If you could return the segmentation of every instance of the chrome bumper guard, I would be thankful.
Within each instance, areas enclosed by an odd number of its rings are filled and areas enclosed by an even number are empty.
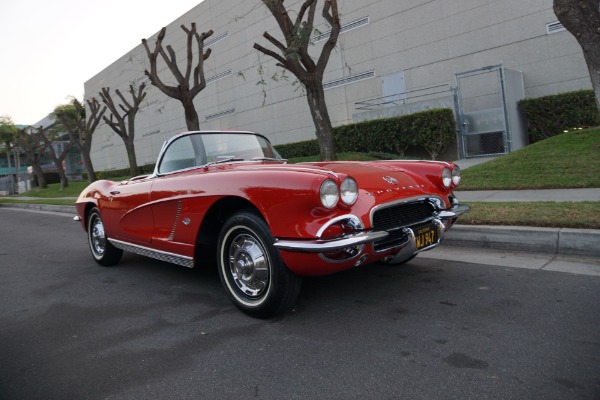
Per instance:
[[[434,219],[433,222],[436,226],[438,239],[436,243],[417,250],[416,238],[413,230],[409,228],[404,228],[407,238],[406,242],[399,246],[396,253],[385,258],[384,261],[393,264],[401,263],[410,258],[413,254],[432,249],[438,246],[443,240],[445,231],[443,222],[439,219]]]

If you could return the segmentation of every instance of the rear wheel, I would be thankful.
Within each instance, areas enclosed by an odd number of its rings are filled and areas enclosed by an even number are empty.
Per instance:
[[[88,242],[92,255],[97,263],[104,266],[109,266],[117,264],[121,259],[123,252],[112,245],[107,238],[101,216],[98,208],[94,207],[90,212],[87,224]]]
[[[239,309],[252,316],[260,318],[266,318],[274,316],[287,310],[295,303],[301,286],[301,278],[291,272],[282,261],[278,252],[273,245],[274,240],[266,223],[259,215],[251,211],[242,211],[229,218],[222,227],[219,237],[218,246],[218,267],[220,278],[228,296]]]

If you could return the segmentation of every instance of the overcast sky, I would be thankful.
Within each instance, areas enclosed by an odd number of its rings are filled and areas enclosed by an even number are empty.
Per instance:
[[[177,0],[172,2],[155,0],[106,0],[94,2],[78,0],[0,0],[0,115],[9,115],[16,124],[31,125],[42,119],[58,105],[67,102],[70,95],[82,100],[84,92],[84,83],[113,62],[141,43],[141,39],[149,37],[197,5],[203,0]]]

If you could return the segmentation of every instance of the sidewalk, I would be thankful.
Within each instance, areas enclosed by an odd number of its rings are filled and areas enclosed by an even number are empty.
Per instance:
[[[600,259],[600,230],[584,229],[552,228],[505,226],[473,226],[460,224],[454,226],[447,234],[445,240],[446,247],[455,246],[463,246],[478,249],[484,249],[516,252],[521,251],[559,256],[580,256]],[[600,201],[600,188],[587,188],[583,189],[562,189],[458,191],[454,192],[461,203],[474,202],[535,202],[539,201],[566,202]],[[461,160],[455,162],[462,170],[491,160],[496,157],[485,157]]]
[[[504,226],[482,226],[456,225],[447,233],[446,242],[452,245],[508,251],[519,251],[534,252],[552,255],[577,256],[600,258],[600,230],[586,229],[552,228]],[[460,191],[454,192],[462,203],[476,202],[525,202],[544,201],[563,202],[600,201],[600,188],[583,189],[518,190],[504,191],[499,190],[479,191]]]

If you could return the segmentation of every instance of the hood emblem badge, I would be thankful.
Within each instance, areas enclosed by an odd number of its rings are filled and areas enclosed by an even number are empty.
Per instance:
[[[187,218],[184,218],[182,222],[183,222],[183,224],[187,226],[190,225],[191,221],[191,219],[186,217]]]
[[[384,176],[383,179],[388,183],[392,185],[397,185],[399,184],[398,180],[390,176]]]

